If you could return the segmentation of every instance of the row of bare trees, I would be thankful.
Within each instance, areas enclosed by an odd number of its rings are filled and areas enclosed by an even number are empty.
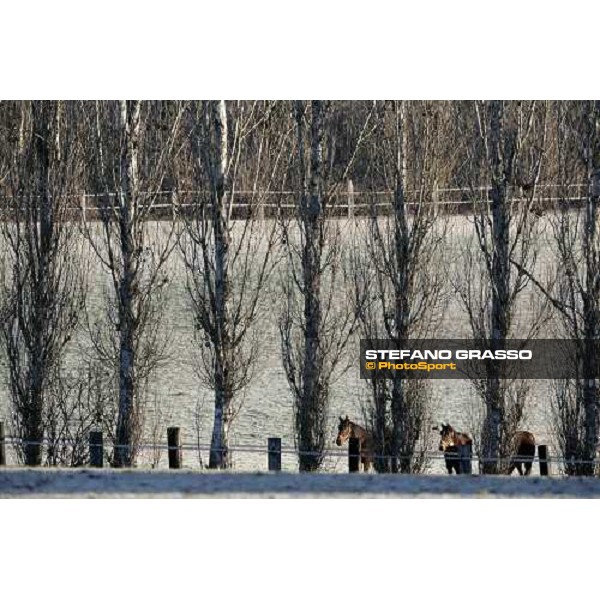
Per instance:
[[[283,366],[294,406],[294,423],[301,471],[320,468],[328,440],[329,405],[335,378],[354,365],[353,349],[357,339],[390,338],[400,347],[411,339],[433,336],[448,303],[457,298],[475,339],[487,340],[492,349],[502,349],[510,337],[535,337],[553,315],[557,335],[579,340],[581,373],[590,373],[596,361],[588,346],[599,336],[600,253],[597,220],[600,159],[600,109],[596,102],[270,102],[212,101],[190,102],[29,102],[0,103],[0,185],[2,197],[1,335],[15,435],[23,440],[22,459],[29,465],[85,462],[85,436],[91,427],[102,427],[113,441],[115,466],[133,466],[144,426],[144,408],[155,370],[167,359],[168,332],[164,324],[174,254],[184,261],[202,382],[215,393],[209,467],[231,467],[230,429],[261,356],[261,318],[276,305]],[[367,381],[365,415],[375,441],[380,471],[418,472],[425,468],[431,421],[431,393],[426,383],[399,378]],[[590,474],[599,434],[598,380],[583,377],[556,384],[554,425],[568,472]],[[502,472],[514,432],[522,426],[527,411],[528,385],[505,379],[493,365],[485,380],[472,381],[483,408],[478,441],[486,473]],[[458,187],[470,207],[454,273],[444,260],[452,229],[448,210],[439,202],[439,188]],[[348,220],[332,219],[331,209],[353,179],[368,207],[364,217]],[[103,307],[91,307],[87,293],[90,264],[100,268],[107,283]],[[82,336],[92,347],[83,369],[70,356]],[[542,235],[557,256],[543,273],[538,258]],[[535,295],[537,303],[524,328],[518,309],[526,294]],[[281,199],[277,210],[265,218],[266,197]],[[539,183],[551,188],[551,199],[540,202]],[[59,440],[67,436],[79,441],[69,453]],[[166,197],[172,208],[164,214],[157,210]],[[388,190],[392,202],[382,203],[380,190]],[[78,211],[83,197],[89,210]]]

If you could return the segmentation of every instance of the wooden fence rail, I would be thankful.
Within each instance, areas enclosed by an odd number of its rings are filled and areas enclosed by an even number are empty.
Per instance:
[[[294,211],[297,207],[297,191],[253,190],[233,190],[232,218],[245,218],[252,206],[252,212],[262,219],[281,215],[283,211]],[[328,204],[327,213],[331,216],[344,216],[350,219],[356,216],[371,214],[372,208],[382,209],[391,209],[393,203],[394,191],[389,189],[371,190],[359,190],[352,180],[347,179],[345,189],[341,188]],[[164,217],[175,218],[177,214],[196,207],[195,197],[211,196],[207,190],[185,190],[173,189],[157,191],[140,190],[138,194],[141,203],[158,218]],[[473,205],[473,194],[477,195],[479,201],[486,196],[491,187],[483,185],[472,188],[451,187],[433,188],[427,191],[438,208],[460,213],[469,212]],[[558,200],[569,202],[574,206],[581,203],[587,196],[586,184],[571,184],[564,186],[541,183],[537,185],[536,205],[550,207]],[[98,194],[92,193],[64,196],[65,200],[72,204],[66,209],[75,214],[80,212],[83,218],[93,220],[99,218],[100,212],[106,209],[105,201],[118,195],[113,192]],[[14,198],[0,197],[0,216],[11,211],[3,208],[5,202]],[[517,191],[515,196],[510,198],[510,202],[530,202]],[[406,203],[408,208],[420,205],[419,201],[409,199]],[[417,190],[406,190],[409,197]],[[594,177],[593,184],[599,186],[598,180]],[[108,210],[115,211],[119,208],[113,206]]]

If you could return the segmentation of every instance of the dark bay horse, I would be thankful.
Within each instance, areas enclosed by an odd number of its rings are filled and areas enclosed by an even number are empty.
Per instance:
[[[365,472],[369,471],[374,459],[374,447],[372,434],[363,427],[353,422],[346,416],[345,418],[339,417],[338,434],[336,440],[336,445],[341,446],[351,437],[357,437],[360,441],[360,459]]]
[[[433,430],[439,430],[440,434],[440,438],[439,451],[444,452],[445,462],[448,474],[452,474],[453,470],[457,474],[461,474],[461,461],[459,455],[459,448],[462,446],[468,446],[472,448],[473,441],[469,435],[465,433],[458,432],[449,424],[442,423],[440,427],[434,427]]]
[[[526,476],[530,475],[535,454],[536,443],[534,435],[527,431],[517,431],[513,443],[513,453],[511,457],[511,461],[508,474],[510,475],[516,469],[521,476]]]

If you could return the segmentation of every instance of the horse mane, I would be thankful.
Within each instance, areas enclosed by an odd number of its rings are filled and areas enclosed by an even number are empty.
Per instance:
[[[349,425],[351,429],[352,433],[356,438],[358,433],[361,437],[365,437],[371,440],[373,439],[373,432],[368,429],[368,428],[361,425],[349,419],[348,418]]]
[[[353,421],[349,420],[350,425],[353,429],[356,428],[363,431],[367,431],[367,428]]]

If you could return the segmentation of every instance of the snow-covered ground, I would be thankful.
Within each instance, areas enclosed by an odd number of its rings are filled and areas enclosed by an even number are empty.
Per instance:
[[[211,438],[213,413],[213,392],[203,384],[197,373],[198,347],[194,340],[194,324],[187,291],[184,265],[178,251],[171,255],[171,280],[165,326],[169,334],[168,357],[151,382],[145,416],[144,445],[153,447],[141,452],[138,467],[167,466],[166,451],[156,452],[151,448],[166,443],[166,429],[170,426],[180,426],[183,444],[202,446],[201,454],[192,450],[185,450],[184,465],[189,468],[200,467],[200,457],[205,464],[208,458],[206,450]],[[233,465],[237,471],[254,472],[266,468],[267,437],[280,437],[284,448],[294,448],[294,423],[293,400],[282,366],[278,319],[282,301],[278,280],[279,274],[272,281],[270,300],[258,323],[261,359],[252,383],[239,394],[239,409],[231,434]],[[328,455],[322,469],[328,472],[347,471],[347,455],[334,445],[339,415],[346,415],[360,423],[365,423],[361,405],[367,400],[369,389],[359,376],[357,338],[347,350],[352,361],[352,368],[335,376],[330,388],[331,394],[327,426]],[[475,426],[480,421],[481,402],[470,382],[463,380],[434,380],[429,389],[433,425],[449,421],[456,429],[476,435]],[[443,308],[436,334],[440,338],[468,338],[471,334],[466,315],[450,285],[451,274],[462,263],[455,254],[473,232],[473,226],[464,216],[450,218],[445,237],[443,268],[447,276],[448,305]],[[531,394],[522,427],[534,433],[538,444],[548,444],[553,457],[559,454],[553,435],[551,401],[553,390],[551,381],[530,380]],[[106,273],[102,273],[97,260],[90,254],[89,293],[88,301],[92,317],[98,313],[111,284]],[[537,292],[531,287],[519,298],[515,331],[521,331],[520,322],[529,323]],[[6,368],[0,364],[0,419],[6,423],[7,434],[11,436],[11,425]],[[89,333],[81,328],[71,349],[70,359],[76,366],[89,350]],[[543,280],[552,259],[548,244],[540,237],[540,253],[536,274]],[[353,240],[361,236],[354,231],[355,222],[340,220],[343,240]],[[445,472],[442,455],[431,460],[427,472],[440,475]],[[297,471],[297,457],[291,453],[283,453],[283,470]],[[428,444],[429,450],[436,451],[438,435],[427,428],[431,437]],[[17,464],[10,445],[7,449],[9,464]],[[340,294],[348,293],[340,287]]]
[[[210,497],[214,498],[239,497],[269,498],[314,497],[401,497],[526,498],[600,498],[600,478],[563,478],[478,476],[342,474],[338,473],[296,474],[288,473],[226,473],[193,471],[85,469],[29,469],[9,467],[0,471],[0,498],[60,497],[83,498]]]

